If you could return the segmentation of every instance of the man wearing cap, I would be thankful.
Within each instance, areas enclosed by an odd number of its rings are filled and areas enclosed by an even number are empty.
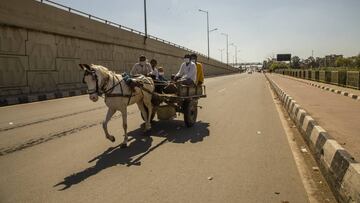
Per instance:
[[[151,73],[152,69],[150,64],[146,61],[146,57],[143,55],[142,54],[139,58],[139,62],[135,64],[130,72],[130,75],[133,76],[140,74],[147,76]]]
[[[184,57],[184,62],[181,64],[179,72],[175,75],[175,81],[177,81],[179,83],[186,85],[194,85],[198,82],[196,80],[197,74],[197,70],[196,65],[189,59],[191,58],[189,54],[186,54]]]

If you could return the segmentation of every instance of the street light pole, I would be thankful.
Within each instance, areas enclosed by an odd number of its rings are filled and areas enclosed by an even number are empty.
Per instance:
[[[146,4],[146,0],[144,0],[144,13],[145,27],[145,32],[144,45],[146,41],[148,35],[147,34],[147,19]]]
[[[238,53],[242,50],[238,50],[237,53]],[[238,59],[237,57],[236,60]],[[240,63],[240,62],[239,61],[239,63]]]
[[[219,49],[219,50],[221,53],[221,62],[223,62],[223,50],[225,49]]]
[[[206,13],[207,17],[207,38],[208,52],[208,58],[210,58],[209,42],[209,32],[210,34],[209,27],[209,18],[208,11],[199,9],[199,12],[203,12]]]
[[[230,44],[230,45],[235,47],[235,63],[237,66],[237,46],[233,43]]]
[[[225,36],[226,36],[226,50],[227,62],[227,66],[228,64],[228,53],[229,55],[228,48],[228,34],[224,33],[220,33]]]

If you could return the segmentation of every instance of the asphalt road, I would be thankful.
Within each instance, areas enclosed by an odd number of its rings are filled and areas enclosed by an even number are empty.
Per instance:
[[[198,104],[204,107],[198,111],[198,123],[192,128],[185,128],[181,116],[171,121],[162,121],[153,123],[152,137],[143,137],[140,128],[142,121],[137,106],[129,106],[128,128],[131,139],[128,149],[119,149],[123,132],[119,112],[109,124],[109,131],[117,138],[116,142],[112,143],[105,139],[101,124],[106,112],[102,99],[95,103],[89,100],[87,95],[82,96],[0,108],[0,202],[287,202],[308,202],[313,199],[305,180],[288,140],[281,118],[265,78],[262,74],[241,74],[206,79],[208,97],[200,100]]]

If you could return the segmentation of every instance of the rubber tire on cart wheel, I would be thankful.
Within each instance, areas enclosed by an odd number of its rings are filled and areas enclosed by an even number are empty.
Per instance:
[[[184,119],[185,124],[187,127],[191,127],[196,123],[197,115],[197,104],[198,104],[197,100],[188,100],[190,101],[185,101],[183,105],[183,109]]]
[[[151,122],[152,122],[154,118],[156,113],[155,112],[155,111],[152,112],[150,123]],[[148,113],[148,109],[145,105],[144,107],[145,108],[147,115]],[[141,112],[141,116],[144,121],[145,121],[145,119],[142,113]],[[154,110],[154,108],[152,109]]]

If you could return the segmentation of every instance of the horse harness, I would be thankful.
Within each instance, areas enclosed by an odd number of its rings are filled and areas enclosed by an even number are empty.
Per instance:
[[[130,87],[131,94],[126,94],[122,93],[124,92],[121,82],[124,80],[122,78],[121,80],[114,74],[112,74],[113,79],[113,83],[112,87],[106,90],[104,90],[110,78],[110,76],[104,79],[99,88],[98,79],[98,78],[94,70],[90,71],[85,71],[83,78],[83,83],[85,83],[85,79],[84,81],[86,75],[91,75],[93,79],[96,83],[96,89],[88,89],[88,94],[92,94],[96,93],[100,96],[102,96],[102,94],[105,94],[105,97],[125,97],[129,98],[128,103],[129,104],[132,97],[137,95],[132,94],[134,93],[134,88],[137,87],[151,94],[153,94],[153,92],[143,87],[143,84],[140,84],[136,83],[135,87]],[[121,91],[121,93],[111,93],[119,84]],[[116,78],[118,82],[116,84],[115,79]],[[102,92],[99,91],[101,90]]]

